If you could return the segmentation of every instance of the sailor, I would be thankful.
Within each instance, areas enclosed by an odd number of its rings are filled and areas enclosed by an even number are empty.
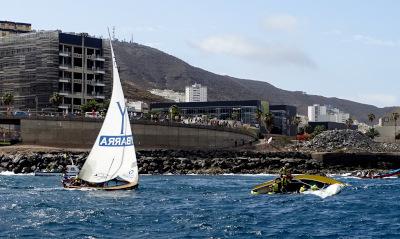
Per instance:
[[[272,192],[275,193],[279,193],[283,191],[281,191],[282,189],[282,185],[281,180],[280,178],[276,178],[273,184],[272,185]]]
[[[286,187],[290,182],[292,178],[291,171],[289,167],[290,165],[291,164],[287,163],[279,170],[280,177],[282,181],[282,188],[285,189],[286,189]]]
[[[291,164],[287,163],[279,170],[279,173],[281,177],[281,178],[285,176],[291,176],[291,171],[289,167],[290,165]]]

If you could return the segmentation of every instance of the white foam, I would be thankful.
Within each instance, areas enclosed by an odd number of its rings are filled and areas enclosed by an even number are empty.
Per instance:
[[[340,184],[332,184],[326,188],[318,190],[312,191],[314,190],[308,190],[304,192],[301,193],[306,194],[310,194],[318,196],[322,198],[323,199],[327,197],[335,195],[339,193],[345,186],[346,185]]]
[[[275,177],[279,175],[275,174],[269,174],[265,173],[253,174],[239,174],[231,173],[228,173],[224,174],[220,174],[223,176],[247,176],[252,177],[265,176],[272,177],[274,176]]]
[[[34,173],[22,174],[15,174],[14,172],[10,171],[2,171],[4,172],[0,172],[0,175],[3,176],[34,176]]]

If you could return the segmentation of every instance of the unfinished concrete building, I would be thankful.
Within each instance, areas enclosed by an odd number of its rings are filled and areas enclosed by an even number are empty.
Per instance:
[[[57,107],[59,111],[70,112],[80,111],[80,106],[92,98],[100,102],[109,97],[111,93],[111,56],[109,44],[106,40],[91,37],[86,34],[77,34],[63,33],[59,31],[42,31],[20,34],[8,35],[0,38],[0,95],[10,91],[14,96],[14,108],[33,111]],[[50,104],[49,99],[56,92],[62,96],[61,105],[55,106]]]
[[[0,21],[0,37],[5,36],[11,35],[13,34],[26,33],[31,31],[31,24],[27,23],[14,22],[8,21]]]

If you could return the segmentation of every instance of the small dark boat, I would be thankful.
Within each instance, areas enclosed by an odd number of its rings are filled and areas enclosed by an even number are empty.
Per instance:
[[[345,184],[332,178],[322,176],[318,175],[310,175],[304,174],[302,175],[297,175],[292,178],[288,184],[282,191],[278,192],[274,192],[273,186],[276,179],[270,180],[256,186],[251,190],[251,194],[266,194],[287,193],[298,193],[304,190],[317,190],[324,189],[331,185],[337,184],[345,186]]]
[[[368,179],[386,178],[397,176],[400,176],[400,169],[396,169],[383,173],[374,173],[371,171],[370,171],[366,173],[361,173],[361,175],[356,175],[356,177]]]

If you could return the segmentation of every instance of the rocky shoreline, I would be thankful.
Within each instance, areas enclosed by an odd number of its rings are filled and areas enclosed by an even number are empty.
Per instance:
[[[364,153],[321,153],[315,154],[308,152],[259,152],[255,151],[211,150],[204,151],[200,150],[142,150],[137,152],[139,173],[144,174],[231,174],[247,174],[276,173],[285,163],[289,163],[293,173],[338,173],[347,172],[355,170],[372,169],[382,170],[400,167],[400,154]],[[27,150],[23,151],[6,151],[0,152],[0,172],[5,171],[11,171],[15,173],[54,172],[63,172],[65,166],[71,163],[70,158],[76,164],[81,167],[88,154],[88,151],[34,150],[32,151]]]

